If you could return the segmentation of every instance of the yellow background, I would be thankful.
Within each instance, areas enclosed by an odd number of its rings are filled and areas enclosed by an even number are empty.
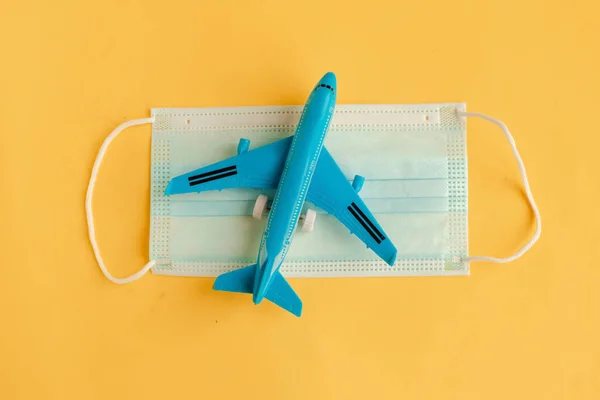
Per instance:
[[[595,1],[490,1],[472,0],[438,1],[316,1],[6,1],[0,4],[0,226],[2,250],[0,288],[0,399],[151,399],[210,398],[315,399],[600,399],[599,157],[598,150],[600,6]],[[85,192],[94,158],[105,136],[122,121],[148,116],[151,107],[183,107],[302,104],[315,81],[328,69],[338,74],[338,103],[409,103],[465,101],[469,110],[488,113],[508,123],[519,145],[545,223],[541,241],[524,258],[507,265],[473,264],[470,277],[374,279],[296,279],[291,282],[305,303],[305,315],[299,320],[268,303],[255,308],[247,297],[212,292],[212,279],[148,276],[124,287],[110,283],[100,274],[88,240],[84,209]],[[109,268],[117,276],[129,275],[148,261],[150,127],[138,127],[125,132],[110,148],[99,178],[95,206],[99,242]],[[473,254],[509,255],[533,233],[533,217],[524,200],[516,164],[500,131],[489,123],[469,119],[470,246]]]

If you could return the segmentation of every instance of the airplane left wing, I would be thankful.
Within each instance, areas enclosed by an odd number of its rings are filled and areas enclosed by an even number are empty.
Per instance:
[[[395,247],[353,187],[348,181],[330,153],[323,147],[308,191],[306,199],[327,212],[333,215],[380,257],[390,265],[394,264],[397,252]]]
[[[165,191],[166,195],[178,194],[235,188],[255,188],[259,189],[276,188],[282,172],[292,139],[291,136],[270,144],[262,146],[253,150],[244,152],[238,155],[199,169],[177,176],[170,181]]]

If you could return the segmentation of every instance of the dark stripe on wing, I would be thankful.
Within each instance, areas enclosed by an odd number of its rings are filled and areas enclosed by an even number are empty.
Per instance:
[[[228,172],[220,175],[212,176],[207,178],[194,181],[189,183],[190,186],[193,186],[204,183],[220,179],[235,175],[238,173],[235,169],[234,171]]]
[[[351,204],[360,215],[367,223],[379,237],[381,240],[385,240],[384,236],[370,220],[366,216],[353,201],[352,204]]]
[[[359,216],[354,210],[351,206],[348,206],[348,209],[351,213],[363,227],[370,235],[376,242],[378,244],[382,243],[381,242],[381,241],[373,232],[369,227]]]
[[[219,169],[209,172],[201,174],[188,177],[188,180],[191,181],[202,178],[210,176],[229,171],[236,170],[236,166],[234,165],[232,166]]]

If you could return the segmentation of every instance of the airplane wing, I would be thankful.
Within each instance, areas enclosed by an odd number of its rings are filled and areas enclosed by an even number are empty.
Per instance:
[[[307,195],[306,199],[335,217],[379,256],[390,265],[394,264],[396,258],[397,250],[386,234],[345,176],[327,149],[323,146]]]
[[[292,139],[292,136],[224,160],[173,178],[169,183],[165,191],[166,195],[218,190],[233,188],[253,188],[264,189],[277,187],[282,172]]]

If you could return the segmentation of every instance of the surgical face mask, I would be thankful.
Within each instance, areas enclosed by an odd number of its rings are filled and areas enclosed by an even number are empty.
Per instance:
[[[381,260],[335,218],[318,209],[314,230],[310,232],[297,231],[281,270],[287,277],[335,277],[433,275],[468,275],[470,261],[508,262],[520,257],[537,241],[541,232],[541,219],[530,190],[523,164],[509,131],[502,122],[478,113],[465,112],[465,104],[428,104],[424,105],[338,105],[324,143],[350,182],[356,174],[366,178],[359,194],[397,248],[397,260],[393,267]],[[181,109],[153,109],[151,118],[130,121],[116,128],[101,147],[92,172],[86,203],[90,239],[100,268],[111,282],[124,283],[137,279],[151,269],[154,274],[186,276],[214,276],[255,262],[266,218],[259,222],[251,217],[257,195],[264,194],[272,198],[274,191],[239,189],[165,196],[165,189],[171,178],[236,155],[239,138],[249,138],[251,149],[274,142],[293,134],[302,110],[299,106],[264,107]],[[92,202],[94,184],[104,153],[113,139],[128,126],[152,123],[151,209],[150,262],[131,278],[113,278],[104,265],[95,237]],[[470,257],[468,250],[468,194],[466,132],[466,117],[483,118],[499,126],[509,141],[520,169],[528,200],[535,215],[538,230],[527,244],[509,258]]]

